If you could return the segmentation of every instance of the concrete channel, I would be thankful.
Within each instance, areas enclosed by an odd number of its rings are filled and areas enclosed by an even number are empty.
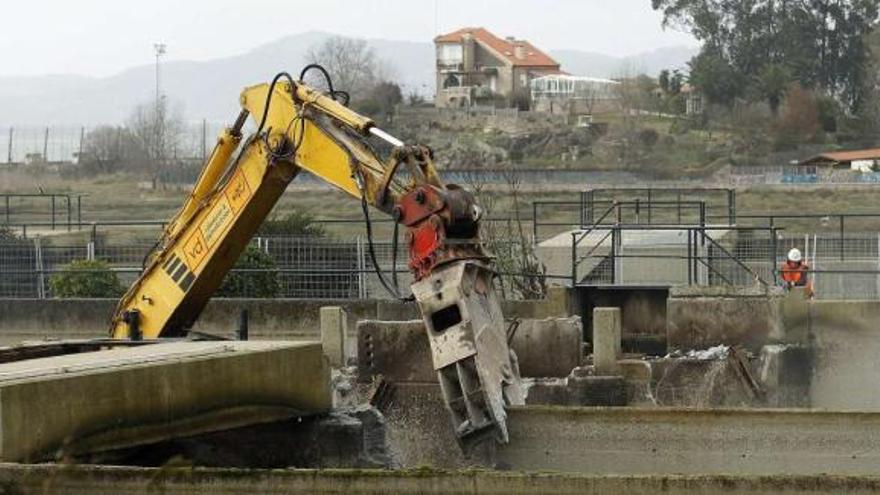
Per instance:
[[[180,495],[258,493],[272,495],[310,493],[308,494],[346,495],[355,493],[369,495],[389,494],[518,495],[541,493],[592,495],[623,493],[630,495],[692,495],[727,494],[733,495],[810,494],[844,493],[857,495],[880,492],[880,478],[823,475],[801,476],[741,476],[721,475],[597,476],[544,473],[518,473],[480,470],[447,471],[424,468],[407,470],[255,470],[192,468],[146,468],[128,467],[0,464],[0,489],[3,493],[29,495],[96,495],[125,493],[132,495],[151,494]]]

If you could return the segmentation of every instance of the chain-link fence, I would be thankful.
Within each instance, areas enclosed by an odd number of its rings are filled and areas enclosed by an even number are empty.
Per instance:
[[[362,237],[346,240],[279,236],[254,238],[250,245],[270,258],[272,267],[234,269],[229,273],[235,280],[235,297],[268,297],[314,299],[335,299],[394,298],[380,278],[393,287],[396,279],[399,295],[408,295],[412,277],[407,266],[408,251],[404,243],[397,243],[395,256],[392,242],[376,242],[372,246],[376,262],[374,266],[369,243]],[[112,244],[89,242],[72,245],[47,244],[38,237],[31,239],[0,240],[0,298],[54,298],[51,281],[72,262],[80,260],[104,261],[123,286],[129,286],[140,275],[145,258],[153,246],[149,243]],[[516,297],[515,293],[507,292],[505,296]],[[533,273],[532,278],[547,276]]]
[[[57,163],[76,163],[90,134],[97,127],[83,126],[25,126],[7,125],[0,127],[0,164]],[[173,152],[178,159],[196,159],[203,160],[213,147],[218,135],[226,124],[204,121],[185,123],[177,137],[177,145]]]

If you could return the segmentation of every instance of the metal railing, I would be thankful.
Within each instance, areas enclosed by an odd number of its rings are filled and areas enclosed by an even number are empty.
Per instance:
[[[0,202],[3,206],[3,211],[0,218],[5,226],[13,226],[13,215],[29,214],[38,218],[48,218],[48,220],[32,222],[41,224],[54,230],[58,227],[66,228],[69,232],[75,226],[82,224],[82,199],[87,194],[45,193],[0,193]],[[46,210],[32,210],[34,201],[41,203],[45,202]],[[15,204],[17,199],[19,203],[24,202],[29,204]],[[60,219],[57,217],[60,209]]]
[[[584,285],[750,285],[757,283],[768,286],[776,283],[777,249],[775,245],[778,229],[724,226],[670,226],[620,225],[596,226],[589,231],[572,233],[570,282],[572,286]],[[726,245],[724,241],[715,237],[716,233],[726,234],[763,232],[767,234],[766,241],[770,246],[762,260],[742,258],[736,254],[736,241]],[[627,246],[624,237],[641,231],[666,234],[666,239],[641,246]],[[600,232],[596,239],[589,239],[589,233]],[[587,249],[583,255],[578,252],[580,248]],[[586,273],[581,272],[584,266],[589,267]]]

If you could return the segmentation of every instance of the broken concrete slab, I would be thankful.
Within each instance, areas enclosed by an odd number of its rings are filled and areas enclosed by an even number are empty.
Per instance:
[[[421,320],[403,322],[366,320],[358,322],[358,375],[362,382],[370,381],[373,376],[380,375],[391,382],[437,382],[436,372],[433,368],[426,330]],[[581,364],[582,348],[582,330],[580,317],[528,319],[521,320],[514,336],[511,346],[518,358],[521,375],[537,377],[564,377]]]
[[[619,407],[627,405],[627,384],[622,376],[602,376],[574,375],[564,379],[548,379],[537,380],[529,385],[526,405],[548,405],[594,407]]]
[[[0,364],[0,458],[7,461],[40,460],[60,455],[116,449],[184,436],[329,411],[331,404],[329,371],[319,343],[226,341],[222,342],[174,342],[59,356]]]

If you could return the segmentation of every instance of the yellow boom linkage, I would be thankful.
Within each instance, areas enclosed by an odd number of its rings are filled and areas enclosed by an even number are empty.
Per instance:
[[[355,113],[335,99],[334,93],[322,93],[282,73],[270,83],[246,88],[239,99],[243,110],[232,127],[223,131],[190,196],[162,234],[141,275],[121,299],[110,324],[111,337],[121,339],[185,337],[210,298],[286,188],[301,170],[306,170],[348,194],[389,215],[406,228],[410,254],[410,267],[414,275],[413,293],[423,313],[443,393],[459,439],[466,448],[486,437],[507,441],[504,404],[522,404],[516,361],[511,359],[489,259],[478,236],[480,211],[472,196],[455,185],[443,185],[434,167],[432,151],[423,146],[408,146],[377,128],[373,120]],[[242,133],[248,115],[259,116],[257,131],[245,139]],[[379,138],[392,146],[388,158],[382,160],[372,143]],[[409,171],[405,181],[396,176],[401,167]]]

